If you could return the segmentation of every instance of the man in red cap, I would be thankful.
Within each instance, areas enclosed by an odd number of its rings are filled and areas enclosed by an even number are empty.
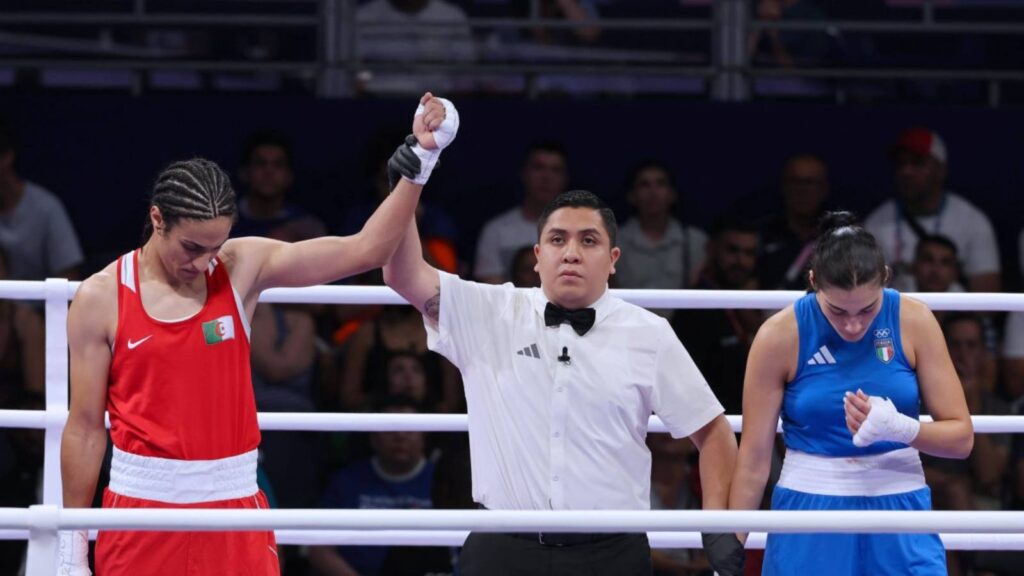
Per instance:
[[[1001,273],[998,247],[990,220],[983,212],[960,195],[951,192],[945,188],[948,156],[945,144],[936,132],[922,127],[913,127],[902,132],[890,150],[894,165],[896,196],[875,209],[865,220],[865,228],[875,236],[895,274],[894,287],[912,291],[910,268],[919,238],[938,234],[948,237],[956,244],[966,288],[976,292],[997,292],[1001,290]]]

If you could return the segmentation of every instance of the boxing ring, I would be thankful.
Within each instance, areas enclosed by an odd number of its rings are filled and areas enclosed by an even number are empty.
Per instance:
[[[42,429],[45,434],[42,503],[28,508],[0,508],[0,540],[28,540],[27,576],[52,576],[56,571],[57,531],[66,529],[209,530],[276,530],[278,544],[309,545],[369,545],[460,546],[468,531],[511,532],[648,532],[653,548],[700,548],[700,532],[752,532],[747,547],[763,548],[766,532],[938,532],[948,550],[1024,550],[1024,511],[909,511],[905,512],[801,511],[509,511],[458,510],[186,510],[62,509],[59,442],[68,414],[68,362],[66,324],[68,305],[79,283],[50,278],[44,282],[0,281],[0,299],[44,300],[46,315],[46,407],[38,411],[0,410],[0,428]],[[261,430],[328,431],[467,431],[467,416],[430,414],[260,413],[259,422]],[[781,309],[804,294],[797,291],[616,290],[617,295],[639,306],[661,308],[734,308]],[[404,304],[404,300],[388,288],[321,286],[309,288],[267,290],[260,299],[261,303]],[[1024,294],[927,294],[914,294],[935,310],[1024,311]],[[1024,416],[973,416],[975,433],[1024,433]],[[665,427],[656,416],[650,419],[651,432],[665,432]],[[727,416],[733,430],[740,430],[741,418],[734,415]]]

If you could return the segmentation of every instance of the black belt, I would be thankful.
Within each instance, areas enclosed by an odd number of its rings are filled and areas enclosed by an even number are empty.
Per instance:
[[[625,535],[627,533],[595,533],[529,532],[527,533],[508,533],[508,535],[515,538],[527,540],[538,543],[543,546],[560,547],[568,547],[599,542]]]

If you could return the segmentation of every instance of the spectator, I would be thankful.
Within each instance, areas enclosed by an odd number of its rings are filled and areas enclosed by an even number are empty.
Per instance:
[[[288,202],[288,197],[294,183],[293,158],[291,145],[282,133],[270,130],[260,130],[249,135],[244,144],[238,178],[246,191],[238,204],[238,218],[232,230],[232,237],[253,236],[262,236],[290,242],[300,241],[325,235],[327,230],[320,220]]]
[[[24,179],[17,172],[19,144],[15,129],[4,120],[0,120],[0,245],[7,253],[7,272],[10,280],[40,280],[50,277],[63,277],[75,280],[81,277],[79,267],[83,261],[83,254],[73,226],[61,202],[56,195],[35,183]]]
[[[252,359],[252,379],[257,407],[260,412],[315,412],[313,400],[314,367],[316,359],[315,322],[307,307],[263,304],[258,304],[254,313],[251,337]],[[313,504],[320,472],[318,435],[312,432],[296,431],[267,431],[262,433],[261,451],[263,468],[273,486],[280,505],[286,508],[306,507]]]
[[[384,62],[414,67],[417,63],[466,63],[476,61],[476,50],[467,17],[461,8],[445,0],[372,0],[356,9],[357,34],[356,53],[364,63]],[[466,79],[457,82],[449,75],[433,73],[375,73],[369,69],[361,72],[358,79],[360,90],[378,94],[387,93],[392,94],[421,93],[429,90],[450,93],[454,90],[466,90],[472,88],[472,82]]]
[[[761,289],[803,289],[807,287],[806,273],[818,231],[818,222],[829,194],[828,168],[821,158],[812,154],[799,154],[789,158],[784,165],[780,185],[783,208],[782,213],[771,215],[761,225],[761,251],[758,258],[758,275]]]
[[[753,30],[747,42],[749,55],[756,60],[768,63],[774,66],[788,68],[819,64],[827,59],[829,47],[829,37],[822,31],[788,31],[775,28]],[[812,21],[824,21],[825,12],[814,2],[807,0],[758,0],[756,14],[758,19],[771,22]]]
[[[945,189],[948,159],[946,146],[937,133],[926,128],[916,127],[903,131],[892,148],[892,155],[895,165],[895,179],[896,197],[885,202],[866,218],[864,226],[877,240],[895,274],[894,287],[904,290],[910,274],[910,266],[918,240],[925,235],[943,234],[949,237],[957,246],[962,270],[969,290],[977,292],[999,292],[1001,288],[1001,274],[998,248],[992,226],[987,216],[963,197]]]
[[[956,245],[949,238],[939,235],[927,235],[918,241],[911,270],[913,275],[908,284],[908,291],[931,292],[962,292],[964,287],[958,282],[959,270]],[[978,373],[979,386],[988,394],[995,391],[995,381],[998,369],[995,356],[997,351],[998,333],[991,315],[980,313],[977,317],[984,327],[986,353]],[[951,312],[938,310],[933,312],[937,320],[941,323]]]
[[[928,484],[932,491],[935,508],[941,510],[1000,510],[1011,445],[1011,436],[1004,434],[976,434],[972,452],[967,460],[939,458],[923,454],[921,458]],[[943,328],[952,361],[964,390],[969,410],[972,415],[1007,415],[1011,413],[1009,406],[1000,398],[985,388],[987,353],[984,344],[984,323],[979,315],[966,313],[955,313],[944,319]],[[947,561],[950,575],[965,574],[968,560],[963,554],[947,552]]]
[[[651,453],[651,510],[692,510],[701,508],[699,473],[696,464],[699,452],[688,438],[673,439],[670,434],[648,433],[646,441]],[[696,575],[711,570],[701,553],[686,549],[651,549],[653,576]]]
[[[1008,314],[1006,319],[1005,334],[1002,351],[1005,394],[1016,406],[1018,412],[1024,413],[1024,311],[1016,311]]]
[[[510,280],[512,256],[523,245],[535,245],[537,238],[537,220],[542,210],[560,193],[565,191],[568,179],[567,153],[562,145],[554,142],[538,142],[529,147],[520,175],[524,191],[524,198],[522,204],[498,215],[485,224],[478,239],[474,270],[475,278],[482,282],[499,284]]]
[[[397,353],[411,353],[419,358],[424,371],[427,389],[424,404],[430,411],[453,412],[460,410],[461,403],[458,373],[445,359],[427,349],[427,335],[419,315],[414,308],[407,306],[386,306],[376,318],[361,325],[349,341],[346,351],[341,384],[341,399],[343,408],[350,410],[362,410],[371,405],[375,398],[385,395],[388,384],[389,361]]]
[[[376,432],[371,434],[372,457],[356,462],[336,473],[332,478],[321,500],[322,508],[361,509],[428,509],[433,507],[431,498],[434,464],[425,457],[423,432]],[[333,547],[319,546],[310,549],[310,561],[319,574],[326,576],[391,576],[381,570],[389,553],[389,547],[377,546],[358,547],[346,546]],[[416,413],[413,400],[395,397],[383,400],[379,411],[391,413]]]
[[[45,395],[45,358],[44,329],[42,320],[32,308],[19,302],[8,300],[0,300],[0,408],[16,408],[20,398],[27,393],[38,395]],[[8,267],[8,256],[5,250],[0,246],[0,280],[9,280]]]
[[[747,355],[753,338],[763,320],[762,312],[755,310],[690,309],[677,311],[672,327],[717,396],[728,414],[739,414],[742,410],[742,394]],[[743,219],[726,217],[719,220],[708,244],[707,259],[703,273],[695,287],[702,289],[757,289],[755,274],[759,240],[756,225]]]
[[[955,460],[922,456],[929,484],[932,488],[937,508],[960,510],[998,507],[1009,457],[1010,437],[999,434],[977,434],[972,452],[968,460]],[[1011,413],[1009,406],[996,395],[986,391],[983,384],[986,351],[984,347],[984,326],[978,314],[954,313],[944,320],[943,327],[952,360],[965,393],[971,415],[1006,415]],[[985,501],[984,505],[978,506],[979,501]]]
[[[959,276],[958,253],[956,244],[946,236],[938,235],[927,235],[918,240],[911,270],[913,275],[908,283],[908,291],[931,292],[959,292],[964,289],[958,282]],[[935,312],[936,316],[940,317],[941,312]]]
[[[519,249],[514,256],[512,266],[512,276],[511,280],[514,286],[524,288],[540,287],[541,283],[540,277],[536,269],[537,263],[537,259],[533,245],[526,245]]]
[[[432,433],[431,437],[436,440],[437,436],[448,436],[448,441],[442,442],[443,448],[431,451],[434,468],[431,495],[434,509],[477,509],[478,505],[473,501],[471,493],[471,473],[468,436],[464,433]],[[458,567],[462,546],[445,548],[443,547],[391,547],[379,573],[389,576],[454,576],[460,574]],[[438,451],[440,456],[433,457]]]
[[[624,224],[618,233],[622,256],[616,264],[615,280],[618,287],[644,289],[678,289],[688,287],[696,280],[705,259],[707,237],[704,232],[694,227],[682,225],[673,215],[673,208],[678,199],[675,182],[667,166],[658,162],[648,161],[640,164],[631,173],[627,198],[634,211],[634,216]],[[666,318],[671,318],[674,310],[653,310]]]

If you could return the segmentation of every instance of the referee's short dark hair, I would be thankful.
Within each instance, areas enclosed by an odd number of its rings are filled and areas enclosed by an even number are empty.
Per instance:
[[[598,212],[603,222],[610,241],[610,247],[617,247],[617,222],[614,213],[601,199],[591,192],[583,190],[571,190],[560,194],[546,206],[539,217],[537,225],[538,239],[540,239],[542,233],[551,214],[560,208],[591,208]]]

